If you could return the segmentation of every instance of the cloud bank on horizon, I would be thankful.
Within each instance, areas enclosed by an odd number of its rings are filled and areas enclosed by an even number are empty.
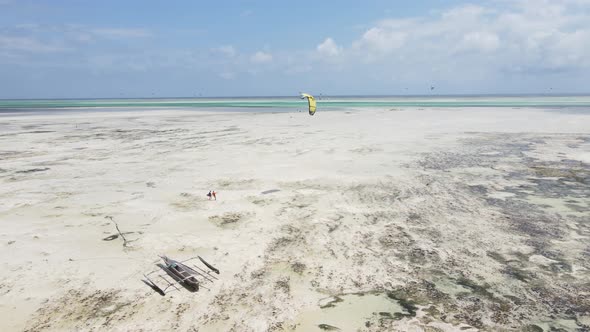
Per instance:
[[[466,3],[457,2],[447,7],[426,6],[411,8],[389,8],[387,2],[375,1],[374,8],[365,9],[347,1],[316,9],[315,14],[307,17],[295,8],[237,6],[229,11],[218,8],[206,8],[207,16],[191,17],[172,10],[170,15],[165,15],[167,8],[150,8],[149,1],[144,4],[153,13],[138,18],[134,8],[118,8],[118,3],[106,1],[104,7],[84,10],[71,1],[39,2],[1,0],[0,8],[0,35],[0,98],[174,96],[291,95],[303,90],[327,94],[426,94],[431,85],[435,85],[438,93],[590,93],[590,0],[537,0],[493,1]],[[115,18],[107,15],[112,8],[121,9]]]

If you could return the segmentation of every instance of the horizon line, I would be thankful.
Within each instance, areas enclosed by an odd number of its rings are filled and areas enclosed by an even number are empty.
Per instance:
[[[356,97],[365,98],[394,97],[474,97],[567,97],[581,97],[586,96],[590,97],[590,92],[585,93],[498,93],[476,94],[390,94],[352,94],[348,95],[344,94],[312,94],[317,97],[342,98],[352,98]],[[273,98],[300,98],[299,94],[295,95],[273,95],[229,96],[167,96],[157,97],[151,96],[147,97],[143,96],[115,97],[62,97],[40,98],[0,98],[0,101],[16,101],[43,100],[114,100],[137,99],[152,99],[156,100],[161,99],[233,99],[241,98],[248,99]]]

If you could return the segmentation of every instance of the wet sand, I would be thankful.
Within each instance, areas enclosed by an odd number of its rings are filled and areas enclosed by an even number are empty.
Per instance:
[[[125,331],[300,331],[325,330],[360,331],[423,330],[590,330],[590,113],[531,109],[400,109],[370,109],[317,113],[313,118],[303,113],[216,113],[172,111],[8,115],[0,117],[0,331],[120,330]],[[156,269],[159,253],[181,260],[200,255],[220,270],[219,280],[194,293],[181,288],[162,297],[142,282],[143,274]],[[207,201],[208,190],[218,191],[218,201]],[[122,239],[113,222],[117,223],[127,242]]]

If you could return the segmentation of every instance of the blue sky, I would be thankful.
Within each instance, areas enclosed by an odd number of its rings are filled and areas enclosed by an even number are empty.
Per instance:
[[[427,94],[432,84],[440,94],[522,93],[590,93],[590,0],[564,0],[416,1],[411,4],[407,1],[164,1],[0,0],[0,98],[55,98],[213,96],[248,96],[293,95],[301,91],[328,94]]]

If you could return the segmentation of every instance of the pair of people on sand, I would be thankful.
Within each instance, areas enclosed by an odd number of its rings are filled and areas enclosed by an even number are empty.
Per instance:
[[[208,194],[207,193],[207,197],[208,197],[210,201],[213,196],[214,200],[216,200],[216,193],[217,192],[213,191],[210,190]]]

